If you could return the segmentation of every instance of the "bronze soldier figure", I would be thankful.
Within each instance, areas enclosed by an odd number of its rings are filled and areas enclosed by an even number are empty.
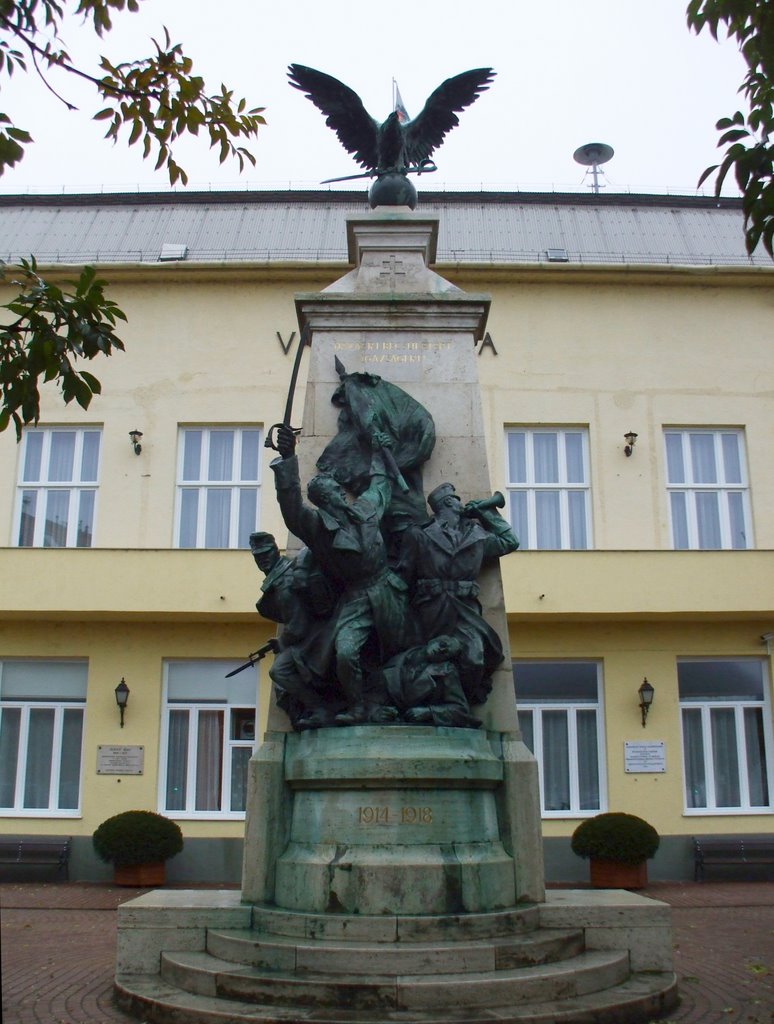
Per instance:
[[[469,502],[464,508],[453,484],[446,482],[434,489],[427,497],[435,518],[425,527],[412,527],[405,532],[398,571],[409,586],[413,616],[425,642],[441,635],[447,635],[461,641],[460,669],[463,688],[470,704],[482,704],[491,690],[491,674],[504,658],[500,638],[482,617],[477,579],[483,564],[517,549],[518,542],[509,525],[492,506],[492,499]]]
[[[274,538],[270,533],[258,532],[250,535],[250,547],[257,566],[266,575],[256,607],[262,616],[285,626],[276,644],[277,652],[269,674],[275,685],[277,704],[288,714],[295,729],[300,730],[332,725],[336,712],[344,707],[341,695],[337,694],[331,678],[333,649],[331,616],[337,598],[325,577],[315,565],[308,549],[302,549],[294,560],[281,555]]]
[[[365,673],[363,661],[364,649],[370,640],[376,643],[378,663],[383,663],[406,645],[407,586],[389,567],[385,542],[380,528],[392,491],[379,448],[390,443],[390,438],[382,434],[375,435],[370,484],[350,505],[341,486],[331,476],[317,476],[310,481],[307,492],[316,509],[304,503],[301,492],[293,431],[283,426],[278,429],[277,444],[281,457],[272,462],[279,505],[287,527],[307,545],[321,569],[341,594],[332,624],[336,676],[349,707],[335,717],[338,724],[355,724],[368,720],[368,713],[363,692]]]

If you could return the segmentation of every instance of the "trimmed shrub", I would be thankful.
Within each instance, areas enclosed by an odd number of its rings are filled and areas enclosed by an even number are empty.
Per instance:
[[[660,839],[656,830],[648,823],[637,816],[621,812],[608,812],[593,817],[582,822],[572,835],[571,846],[574,853],[584,858],[591,858],[629,864],[635,864],[653,857],[659,847]]]
[[[132,810],[115,815],[102,823],[93,834],[93,843],[96,854],[104,861],[122,867],[167,861],[183,849],[183,837],[180,827],[168,818],[153,812],[141,810]]]

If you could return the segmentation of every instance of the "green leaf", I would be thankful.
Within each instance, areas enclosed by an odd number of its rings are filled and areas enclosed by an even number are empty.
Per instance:
[[[744,129],[735,129],[725,133],[719,140],[718,145],[723,145],[730,142],[735,142],[744,138],[749,137],[750,133]]]
[[[705,170],[700,177],[697,184],[697,188],[700,188],[706,179],[711,176],[712,173],[716,171],[719,165],[713,165],[705,169]]]
[[[143,123],[138,119],[136,119],[133,124],[128,143],[131,147],[140,137],[143,130]]]
[[[101,394],[101,384],[99,380],[91,374],[86,371],[80,371],[80,376],[82,379],[88,386],[91,391],[96,394]]]

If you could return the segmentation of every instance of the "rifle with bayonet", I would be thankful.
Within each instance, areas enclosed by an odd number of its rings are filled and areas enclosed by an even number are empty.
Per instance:
[[[230,678],[251,667],[256,664],[270,653],[276,654],[279,650],[279,639],[275,637],[270,639],[255,652],[248,655],[248,660],[237,668],[226,674],[225,678]]]

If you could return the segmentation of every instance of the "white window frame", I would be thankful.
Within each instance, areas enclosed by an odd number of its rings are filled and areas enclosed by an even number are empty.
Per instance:
[[[256,672],[255,704],[229,703],[225,700],[169,700],[168,677],[169,665],[188,661],[200,664],[208,659],[170,659],[164,662],[163,685],[163,709],[159,756],[159,777],[158,804],[159,812],[175,819],[206,820],[244,820],[246,811],[231,811],[230,804],[232,773],[232,751],[238,748],[249,749],[252,755],[256,748],[256,733],[258,721],[257,690],[258,681]],[[201,712],[222,712],[224,724],[221,763],[220,809],[196,810],[196,773],[198,745],[198,719]],[[170,735],[170,712],[180,710],[188,713],[185,805],[183,809],[167,807],[168,750]],[[253,737],[231,739],[230,734],[231,712],[251,711],[254,715]],[[225,672],[238,667],[240,662],[217,661],[213,663]]]
[[[596,667],[597,687],[597,701],[576,701],[557,699],[542,701],[517,699],[519,715],[529,712],[532,716],[532,729],[535,757],[538,765],[541,808],[541,818],[546,819],[584,818],[607,811],[607,781],[602,673],[602,663],[594,659],[537,659],[522,658],[513,660],[514,683],[520,666],[534,664],[592,665]],[[544,750],[542,713],[546,711],[561,711],[567,714],[568,737],[570,807],[563,809],[547,809],[545,805]],[[599,808],[583,808],[580,804],[577,715],[579,711],[594,711],[596,718],[597,758]]]
[[[97,525],[98,493],[102,447],[102,428],[98,425],[84,426],[32,427],[25,429],[20,455],[12,544],[16,547],[92,547]],[[68,480],[48,480],[52,439],[56,434],[70,433],[75,435],[73,462],[73,472]],[[65,544],[46,544],[46,522],[45,509],[49,495],[55,493],[68,493]],[[80,479],[78,466],[82,468],[84,438],[87,433],[99,435],[96,472],[93,479]],[[94,492],[92,526],[89,544],[78,544],[78,523],[81,497],[86,492]],[[36,498],[32,543],[21,545],[22,518],[25,492],[35,492]],[[25,475],[28,450],[33,438],[42,437],[40,463],[40,472],[36,480],[26,480]]]
[[[593,548],[589,438],[588,428],[584,426],[565,426],[538,427],[514,426],[505,429],[506,486],[508,495],[506,515],[517,534],[522,550],[588,550]],[[560,543],[557,548],[538,547],[537,494],[546,492],[559,493],[560,529]],[[557,437],[558,469],[558,482],[540,482],[536,480],[534,450],[534,438],[539,435],[552,435]],[[566,438],[570,433],[581,437],[581,450],[583,465],[583,482],[568,481],[566,450]],[[585,537],[585,546],[573,547],[571,533],[570,494],[583,494]],[[510,467],[510,453],[511,437],[524,434],[526,471],[524,481],[518,481],[511,478]],[[512,498],[517,492],[526,494],[527,514],[527,528],[526,533],[514,520]]]
[[[179,426],[178,445],[176,507],[174,527],[174,547],[180,548],[183,513],[183,493],[194,491],[198,492],[198,506],[195,543],[184,547],[190,549],[207,549],[206,536],[206,515],[203,511],[210,491],[229,491],[231,495],[228,535],[228,544],[219,549],[247,548],[249,537],[239,538],[240,506],[240,491],[252,490],[256,491],[256,515],[249,532],[257,530],[260,517],[262,461],[261,457],[263,432],[260,425],[194,425]],[[206,475],[209,458],[209,447],[213,434],[231,432],[234,436],[234,447],[232,457],[232,476],[224,480],[209,480]],[[258,433],[258,455],[257,476],[255,480],[244,480],[239,475],[243,437],[246,431]],[[184,479],[185,435],[195,431],[201,432],[202,438],[200,457],[199,475],[197,479]]]
[[[85,729],[86,699],[54,699],[0,699],[0,729],[2,725],[2,717],[6,710],[19,709],[20,724],[16,760],[16,768],[13,807],[0,807],[0,817],[29,818],[80,818],[83,784],[83,753]],[[54,716],[49,783],[48,806],[31,808],[24,806],[24,796],[28,750],[30,715],[33,710],[53,710]],[[64,714],[66,710],[81,710],[81,741],[78,753],[78,801],[76,808],[62,808],[58,806],[62,753]],[[0,660],[0,683],[5,664],[28,659],[9,659]],[[52,678],[55,678],[57,661],[50,661]],[[86,671],[88,662],[79,660]],[[43,663],[47,659],[29,659]]]
[[[739,428],[705,427],[664,427],[664,451],[667,500],[671,545],[674,550],[744,550],[754,547],[751,514],[744,430]],[[695,481],[694,476],[690,440],[692,435],[712,436],[714,443],[714,459],[718,478],[716,482],[704,483]],[[718,494],[720,541],[719,547],[702,547],[701,542],[697,505],[700,494]],[[740,474],[740,481],[728,481],[725,477],[725,462],[723,450],[723,436],[733,436],[737,439]],[[681,438],[682,459],[685,481],[671,481],[668,451],[668,439],[671,435]],[[741,495],[745,545],[734,545],[731,523],[730,499],[731,494]],[[674,514],[674,496],[684,494],[687,544],[677,546],[677,527]]]
[[[748,661],[760,664],[762,673],[763,697],[759,702],[751,698],[737,699],[721,696],[717,699],[706,699],[679,698],[681,733],[681,765],[683,776],[684,812],[685,816],[701,816],[770,815],[774,812],[774,740],[772,735],[770,690],[766,659],[741,657],[731,658],[708,658],[686,657],[678,659],[678,663],[708,663]],[[711,715],[712,710],[732,710],[734,717],[740,803],[738,807],[717,806]],[[761,711],[765,749],[764,763],[766,768],[769,804],[765,806],[750,804],[747,766],[749,762],[744,725],[744,711],[747,707]],[[689,807],[688,790],[688,774],[686,770],[686,733],[684,725],[684,711],[697,709],[701,712],[703,763],[707,799],[706,806]]]

